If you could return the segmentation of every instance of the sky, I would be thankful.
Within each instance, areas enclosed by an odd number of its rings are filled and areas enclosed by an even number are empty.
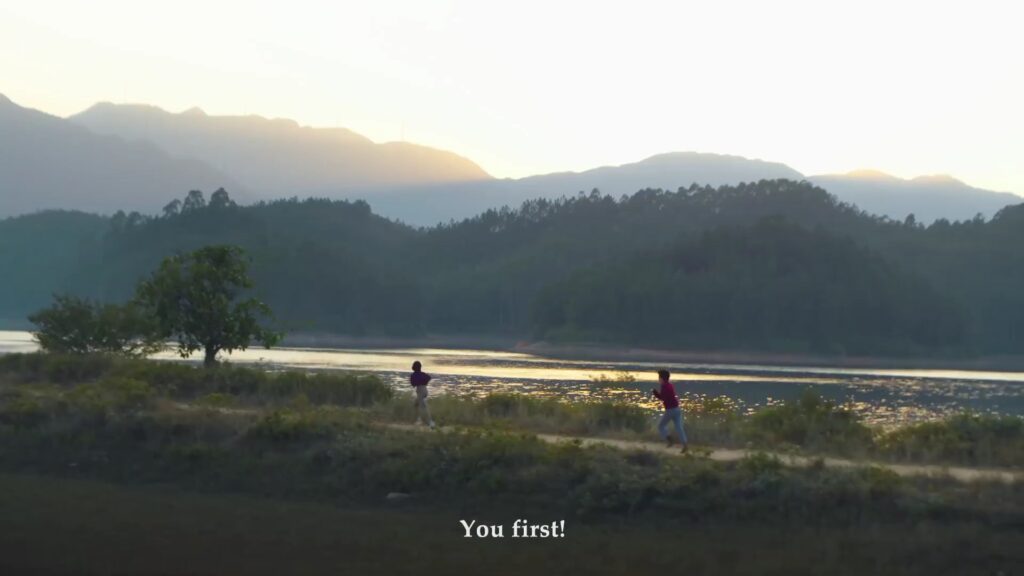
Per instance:
[[[618,2],[561,0],[471,1],[440,0],[288,1],[3,0],[0,4],[0,91],[18,104],[65,117],[100,101],[149,103],[175,112],[198,106],[210,114],[253,114],[294,119],[307,126],[345,126],[376,141],[406,140],[454,151],[474,160],[494,176],[510,177],[628,163],[662,152],[689,150],[733,154],[785,163],[808,175],[872,168],[903,177],[944,173],[984,188],[1024,193],[1024,34],[1019,34],[1020,8],[1013,2],[820,1],[636,0]]]

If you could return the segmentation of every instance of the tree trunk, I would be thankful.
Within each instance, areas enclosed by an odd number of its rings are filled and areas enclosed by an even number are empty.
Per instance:
[[[215,346],[205,346],[204,367],[211,367],[216,365],[216,357],[218,350]]]

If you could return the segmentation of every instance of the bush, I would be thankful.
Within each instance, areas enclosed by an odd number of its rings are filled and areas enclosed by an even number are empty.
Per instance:
[[[1024,418],[1009,416],[993,416],[974,414],[962,414],[940,421],[915,424],[884,433],[878,440],[878,453],[890,458],[917,461],[943,461],[972,466],[1024,466]]]
[[[643,433],[651,429],[653,421],[653,412],[645,408],[629,404],[609,402],[579,403],[570,403],[551,398],[541,398],[520,394],[495,393],[479,398],[463,398],[444,396],[432,400],[431,410],[435,419],[454,424],[503,428],[515,428],[541,432],[571,434]],[[412,418],[411,404],[404,397],[393,411],[396,417]]]
[[[155,398],[155,392],[149,384],[138,380],[113,377],[94,383],[82,384],[73,388],[65,394],[65,398],[71,410],[90,416],[104,418],[138,411],[151,406]]]
[[[63,384],[78,384],[96,381],[105,377],[130,379],[148,383],[157,393],[180,399],[192,399],[211,394],[219,394],[248,399],[256,403],[271,404],[289,400],[303,394],[313,403],[346,406],[363,406],[391,399],[395,392],[377,376],[345,373],[308,373],[292,371],[269,373],[262,369],[222,364],[204,369],[189,363],[132,359],[100,354],[63,354],[33,353],[0,356],[0,377],[23,383],[49,382]]]
[[[122,305],[97,303],[67,295],[58,295],[50,308],[41,310],[29,316],[29,320],[40,328],[34,335],[43,349],[50,352],[80,354],[85,354],[98,352],[120,354],[128,356],[143,356],[161,348],[155,325],[147,314],[131,303]]]
[[[62,384],[92,381],[109,372],[116,362],[116,358],[103,354],[90,354],[86,355],[34,353],[30,354],[11,354],[0,356],[0,374],[10,379],[24,383],[41,382],[48,382]]]
[[[4,424],[19,428],[32,428],[37,426],[50,418],[54,410],[54,402],[52,397],[46,395],[34,394],[27,390],[21,389],[7,389],[0,392],[0,424]]]
[[[339,430],[352,424],[346,421],[343,415],[335,410],[324,408],[310,410],[276,410],[256,421],[244,434],[250,441],[280,444],[305,443],[333,438]]]
[[[312,404],[329,404],[347,406],[364,406],[388,400],[394,396],[394,390],[383,382],[379,377],[372,375],[342,374],[283,372],[269,377],[261,381],[257,393],[260,397],[275,400],[283,398],[292,398],[304,395]]]
[[[739,430],[742,420],[740,413],[740,406],[732,399],[726,396],[706,397],[697,397],[687,396],[680,399],[684,415],[684,423],[688,435],[696,441],[702,444],[715,444],[732,445],[742,441]]]
[[[869,451],[873,444],[872,430],[862,423],[853,412],[839,407],[834,402],[826,400],[808,389],[797,401],[787,401],[782,405],[762,408],[747,418],[741,431],[743,436],[756,444],[764,446],[775,446],[787,444],[813,450],[835,452],[845,454],[863,454]]]

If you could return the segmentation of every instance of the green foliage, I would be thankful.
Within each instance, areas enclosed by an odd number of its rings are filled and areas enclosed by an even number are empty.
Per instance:
[[[365,406],[391,399],[394,394],[393,389],[383,384],[378,377],[370,375],[319,373],[282,372],[271,376],[261,382],[256,392],[261,397],[269,399],[291,398],[301,395],[313,404],[329,404],[351,406]]]
[[[738,404],[727,396],[705,397],[694,398],[688,394],[679,399],[685,418],[684,426],[691,437],[699,439],[699,443],[706,444],[730,446],[745,441],[740,431],[743,421]]]
[[[32,428],[41,424],[51,417],[56,403],[52,395],[41,394],[26,387],[0,389],[0,424],[10,425],[16,428]]]
[[[279,334],[260,325],[259,317],[271,315],[269,307],[254,297],[242,299],[242,292],[254,285],[247,272],[247,263],[240,248],[229,246],[207,246],[186,255],[177,255],[166,258],[154,274],[138,286],[138,300],[157,319],[160,333],[166,337],[176,337],[180,354],[185,357],[198,350],[204,350],[204,363],[209,366],[215,364],[218,352],[247,348],[253,340],[269,348],[281,338]]]
[[[199,397],[195,399],[194,404],[201,407],[215,409],[224,409],[233,407],[236,403],[236,399],[233,395],[218,392],[214,392]]]
[[[28,354],[8,354],[0,356],[0,374],[6,379],[11,379],[22,382],[45,382],[62,384],[77,383],[94,380],[107,373],[123,360],[110,355],[96,354],[84,354],[32,353]]]
[[[194,400],[204,407],[226,408],[233,404],[280,405],[300,396],[317,405],[366,406],[391,399],[395,391],[376,376],[343,372],[313,373],[286,371],[269,373],[261,369],[221,364],[211,369],[201,369],[183,362],[166,362],[98,355],[65,355],[34,353],[30,354],[11,354],[0,356],[0,382],[9,381],[27,384],[51,383],[65,385],[82,384],[104,380],[126,380],[147,383],[157,394],[181,400]]]
[[[263,442],[274,444],[307,443],[330,438],[337,434],[339,427],[348,423],[336,410],[324,408],[315,410],[276,410],[258,420],[246,431],[245,435],[250,441]]]
[[[70,389],[64,396],[71,411],[102,419],[139,411],[152,406],[156,395],[154,390],[148,383],[128,378],[115,378],[105,379],[95,383],[81,384]]]
[[[97,352],[119,354],[130,356],[142,356],[156,351],[161,347],[155,323],[134,302],[122,305],[97,303],[67,295],[56,295],[54,304],[29,316],[29,320],[39,328],[34,334],[43,349],[50,352],[62,353],[85,354]]]
[[[923,461],[942,461],[971,466],[1024,466],[1024,419],[1012,416],[994,416],[974,414],[960,414],[941,421],[920,423],[895,429],[882,435],[878,442],[878,451],[883,455],[900,460]]]
[[[549,286],[535,303],[536,334],[540,337],[621,341],[651,345],[713,349],[735,347],[792,352],[879,354],[912,354],[958,347],[965,337],[965,325],[960,311],[916,276],[898,271],[876,254],[820,229],[811,232],[785,220],[770,218],[743,229],[719,229],[641,258],[632,257],[622,262],[579,270],[562,283]]]
[[[767,407],[757,410],[745,421],[741,432],[745,437],[759,445],[767,446],[792,445],[814,450],[845,454],[864,454],[873,446],[872,430],[860,422],[854,413],[837,406],[834,402],[825,399],[808,389],[799,399],[787,401],[780,405]]]
[[[109,219],[102,216],[70,211],[45,211],[13,218],[0,219],[0,268],[3,272],[3,279],[0,283],[0,320],[4,320],[6,326],[29,327],[16,322],[33,312],[50,305],[54,293],[73,293],[79,296],[99,297],[92,289],[94,282],[85,278],[99,269],[103,235],[109,226]]]
[[[435,419],[447,423],[474,426],[496,427],[502,429],[525,429],[541,432],[568,434],[601,435],[620,433],[634,435],[651,430],[654,416],[650,410],[629,404],[606,402],[571,403],[552,398],[541,398],[520,394],[493,393],[481,398],[464,398],[443,396],[431,399],[431,412]],[[412,406],[407,397],[401,397],[391,404],[392,414],[404,419],[412,419]]]

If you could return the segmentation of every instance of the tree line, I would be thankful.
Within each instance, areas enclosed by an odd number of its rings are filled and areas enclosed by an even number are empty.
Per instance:
[[[518,337],[701,348],[777,350],[883,354],[1024,353],[1024,256],[1018,248],[1024,238],[1024,206],[1008,207],[990,221],[938,222],[926,227],[909,218],[897,221],[866,214],[806,182],[771,180],[734,186],[692,186],[672,191],[649,189],[616,199],[596,191],[554,200],[532,200],[517,208],[494,209],[462,221],[420,230],[376,215],[367,203],[296,198],[239,207],[220,189],[207,202],[199,191],[169,205],[160,216],[99,218],[65,213],[38,214],[32,227],[0,221],[0,240],[16,236],[22,245],[72,246],[78,257],[62,261],[61,274],[45,273],[32,259],[0,253],[0,269],[10,267],[22,278],[0,318],[28,314],[31,293],[67,292],[101,302],[121,302],[133,296],[136,283],[154,271],[166,257],[212,245],[235,245],[250,255],[256,296],[271,306],[289,330],[411,336],[427,333],[502,334]]]

